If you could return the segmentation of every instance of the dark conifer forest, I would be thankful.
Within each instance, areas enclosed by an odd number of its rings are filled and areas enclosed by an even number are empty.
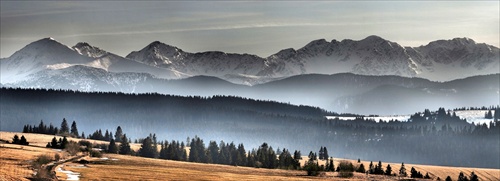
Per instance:
[[[92,93],[58,90],[22,89],[2,88],[0,96],[1,119],[0,130],[21,132],[30,127],[24,125],[39,125],[43,121],[43,127],[48,134],[62,132],[45,125],[59,125],[64,118],[69,125],[75,121],[79,125],[64,128],[67,133],[77,137],[82,132],[91,133],[95,130],[106,130],[115,131],[117,124],[126,132],[128,138],[137,139],[154,132],[154,137],[148,137],[152,143],[157,140],[184,140],[188,137],[194,137],[189,146],[214,148],[218,144],[211,141],[206,145],[196,139],[233,141],[237,143],[244,143],[245,147],[271,150],[263,142],[278,148],[286,148],[292,150],[320,150],[320,157],[333,157],[369,160],[384,160],[384,162],[397,162],[457,166],[500,168],[500,160],[484,158],[497,158],[500,151],[500,126],[498,121],[487,124],[473,125],[444,108],[416,113],[408,120],[396,120],[387,122],[364,119],[361,115],[353,121],[329,120],[324,117],[338,114],[313,107],[292,105],[270,101],[261,101],[229,96],[199,97],[188,97],[154,94]],[[168,158],[183,158],[187,155],[180,150],[176,150],[163,143],[164,151],[150,156]],[[234,152],[245,149],[237,145],[220,143],[218,149],[227,149]],[[214,162],[227,162],[217,157],[207,157],[198,159],[210,159]],[[288,150],[282,150],[283,157],[290,158]],[[243,164],[236,156],[231,162]],[[493,119],[497,119],[499,110],[497,106]],[[172,143],[176,148],[182,147],[178,142]],[[108,138],[112,139],[113,133],[108,133]],[[275,167],[282,163],[270,163]],[[418,102],[410,102],[407,104],[418,104]]]

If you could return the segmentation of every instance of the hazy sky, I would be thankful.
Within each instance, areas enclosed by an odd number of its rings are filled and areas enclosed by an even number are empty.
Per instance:
[[[64,2],[60,1],[28,2],[2,1],[0,3],[0,57],[7,57],[31,42],[46,37],[51,37],[71,47],[78,42],[84,41],[111,52],[124,56],[130,52],[139,49],[156,40],[178,47],[186,51],[193,52],[215,50],[238,53],[248,53],[266,57],[285,48],[300,48],[315,39],[337,40],[348,39],[359,40],[371,35],[377,35],[405,46],[420,46],[437,39],[451,39],[457,37],[466,37],[499,47],[500,37],[499,1],[468,2],[436,1],[419,2],[415,1],[323,1],[311,2],[291,1],[253,2],[229,1],[192,1],[186,2],[176,1],[166,2],[152,1],[146,2],[92,1]]]

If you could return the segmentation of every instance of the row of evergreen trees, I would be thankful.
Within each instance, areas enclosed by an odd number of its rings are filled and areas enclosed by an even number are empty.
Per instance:
[[[24,125],[23,129],[23,133],[37,133],[42,134],[57,135],[55,134],[65,135],[73,137],[80,137],[77,126],[75,121],[73,121],[71,125],[71,129],[69,128],[68,123],[64,117],[63,119],[60,128],[53,126],[51,122],[49,125],[46,125],[42,119],[38,125]]]
[[[67,146],[69,142],[66,136],[65,136],[62,138],[56,139],[58,138],[54,137],[53,138],[50,143],[49,141],[46,146],[48,148],[61,149],[65,149]]]
[[[500,107],[498,107],[493,110],[494,112],[493,114],[491,109],[486,112],[485,115],[485,119],[490,119],[499,120],[500,118]]]
[[[226,143],[222,141],[218,144],[214,141],[210,141],[207,148],[205,146],[204,141],[200,138],[196,136],[190,140],[189,151],[188,155],[184,142],[175,141],[167,142],[169,141],[158,142],[155,134],[151,135],[142,140],[141,147],[137,154],[143,157],[156,158],[174,160],[204,163],[209,163],[255,167],[262,168],[273,168],[296,169],[300,168],[299,160],[301,159],[300,151],[295,151],[293,158],[287,149],[283,149],[278,156],[271,146],[264,142],[258,149],[253,149],[247,152],[243,144]],[[160,151],[158,152],[158,146],[160,146]]]
[[[106,128],[104,135],[101,129],[99,129],[95,131],[87,136],[87,139],[92,139],[106,141],[110,141],[113,139],[117,142],[121,142],[121,140],[123,136],[123,132],[121,126],[118,126],[114,135],[113,136],[113,132],[109,131]],[[126,140],[129,142],[132,140]],[[83,133],[82,136],[84,139]]]

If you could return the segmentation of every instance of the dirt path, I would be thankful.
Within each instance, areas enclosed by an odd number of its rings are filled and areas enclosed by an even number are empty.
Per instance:
[[[60,160],[56,162],[52,162],[44,166],[45,169],[51,171],[49,172],[52,179],[62,180],[56,175],[67,175],[67,179],[72,178],[70,179],[76,180],[74,179],[79,180],[79,174],[73,172],[73,174],[69,175],[69,172],[72,172],[70,171],[66,171],[61,168],[64,163],[70,162],[74,161],[83,157],[85,155],[76,155],[78,156],[74,156],[67,159]]]

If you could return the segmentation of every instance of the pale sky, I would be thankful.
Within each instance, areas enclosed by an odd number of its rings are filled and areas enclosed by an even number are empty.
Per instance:
[[[499,1],[364,1],[274,1],[270,2],[254,1],[171,1],[167,2],[159,1],[138,2],[126,1],[23,1],[2,1],[0,3],[0,57],[7,57],[31,42],[50,36],[71,47],[78,42],[85,42],[111,52],[124,56],[132,51],[141,49],[150,43],[157,40],[180,48],[189,52],[196,52],[217,50],[232,53],[248,53],[266,57],[285,48],[300,48],[315,39],[338,40],[348,39],[359,40],[371,35],[377,35],[405,46],[419,46],[435,40],[462,37],[471,38],[478,42],[500,47],[500,8]]]

